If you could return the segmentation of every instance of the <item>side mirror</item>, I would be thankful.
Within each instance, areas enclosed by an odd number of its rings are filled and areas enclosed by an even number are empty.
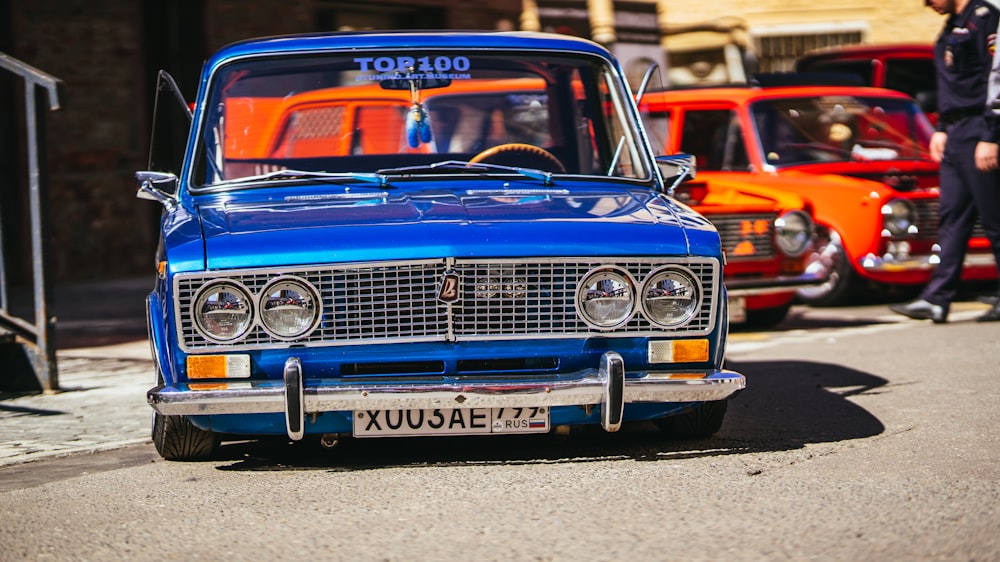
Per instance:
[[[677,186],[686,181],[693,180],[696,176],[695,156],[681,153],[672,155],[656,156],[656,162],[668,186],[667,190],[667,194],[673,197]]]
[[[137,198],[159,202],[166,207],[171,208],[176,205],[177,201],[175,195],[178,183],[178,179],[176,175],[169,173],[150,171],[140,171],[136,172]]]
[[[937,98],[937,91],[930,90],[917,92],[916,91],[915,98],[922,110],[926,113],[933,113],[937,112],[938,101]]]

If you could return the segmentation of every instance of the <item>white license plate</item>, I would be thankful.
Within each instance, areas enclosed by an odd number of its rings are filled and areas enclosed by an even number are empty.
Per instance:
[[[741,323],[746,321],[747,315],[745,297],[732,297],[728,299],[729,319],[731,323]]]
[[[354,412],[353,433],[355,437],[375,437],[441,435],[508,434],[533,433],[543,433],[549,431],[549,412],[547,407],[521,407],[514,408],[435,409],[417,410],[366,410]]]

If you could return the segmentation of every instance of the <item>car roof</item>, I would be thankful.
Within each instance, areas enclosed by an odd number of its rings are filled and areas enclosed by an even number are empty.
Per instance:
[[[797,97],[840,96],[871,96],[910,100],[909,96],[899,91],[881,88],[854,86],[820,85],[775,86],[769,87],[729,85],[709,87],[660,90],[647,93],[642,101],[659,101],[673,103],[698,103],[727,101],[737,105],[743,105],[756,100]]]
[[[884,58],[892,55],[917,56],[933,56],[933,45],[924,43],[900,43],[898,44],[866,45],[853,45],[829,47],[809,51],[798,59],[799,62],[835,59],[849,59],[853,60],[875,58]]]
[[[333,32],[289,35],[255,38],[233,43],[222,48],[213,55],[208,64],[212,68],[229,59],[256,55],[342,51],[346,52],[372,50],[397,50],[401,53],[412,54],[420,49],[451,48],[474,49],[521,49],[558,50],[584,52],[610,58],[609,52],[603,47],[587,39],[559,34],[535,32],[447,31],[362,31],[358,32]]]

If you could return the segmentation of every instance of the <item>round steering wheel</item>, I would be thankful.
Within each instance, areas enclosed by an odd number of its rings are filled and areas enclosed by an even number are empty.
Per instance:
[[[477,154],[468,161],[472,163],[483,163],[530,168],[536,168],[546,171],[557,173],[566,173],[566,169],[557,157],[547,150],[533,145],[522,143],[506,143],[489,148]]]

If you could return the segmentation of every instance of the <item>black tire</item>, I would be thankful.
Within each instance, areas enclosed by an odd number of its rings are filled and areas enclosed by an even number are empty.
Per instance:
[[[850,263],[842,244],[840,235],[833,230],[822,234],[818,238],[816,251],[807,269],[812,270],[824,270],[828,272],[828,278],[826,282],[818,286],[801,289],[797,291],[797,297],[800,302],[814,306],[833,306],[847,303],[856,296],[860,282]]]
[[[670,439],[679,440],[700,439],[709,437],[719,430],[723,422],[727,408],[727,400],[703,402],[693,409],[682,414],[667,417],[654,420],[654,423],[663,434]]]
[[[747,311],[746,321],[743,324],[744,327],[752,329],[766,329],[775,327],[783,321],[787,315],[791,307],[791,303],[786,304],[778,307]]]
[[[197,428],[185,416],[168,416],[154,412],[152,438],[155,448],[164,459],[175,461],[199,461],[211,459],[219,445],[219,438],[217,434]]]

